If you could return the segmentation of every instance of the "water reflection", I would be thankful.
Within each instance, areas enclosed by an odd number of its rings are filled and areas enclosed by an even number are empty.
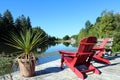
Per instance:
[[[54,46],[49,47],[44,53],[46,53],[57,52],[59,50],[72,50],[76,48],[71,45],[67,46],[61,43],[62,44],[58,44]]]
[[[72,45],[69,44],[69,46],[67,46],[61,43],[62,44],[56,44],[55,46],[51,46],[44,52],[40,55],[38,57],[37,65],[41,64],[55,60],[60,59],[61,56],[58,52],[58,50],[63,50],[72,51],[76,51],[77,49],[77,48],[72,46]]]
[[[67,42],[63,42],[63,44],[67,47],[71,44]]]
[[[49,42],[45,42],[42,44],[38,45],[37,49],[36,47],[37,52],[35,53],[40,54],[44,52],[52,46],[56,46],[56,45],[60,44],[60,42],[56,42],[50,41]]]
[[[71,49],[75,47],[75,46],[72,45],[68,42],[62,42],[64,43],[56,42],[48,42],[50,43],[46,43],[45,45],[40,45],[37,47],[37,51],[38,55],[40,53],[45,53],[57,51],[61,49],[64,49],[62,50],[66,49],[65,50],[71,48],[69,49]]]

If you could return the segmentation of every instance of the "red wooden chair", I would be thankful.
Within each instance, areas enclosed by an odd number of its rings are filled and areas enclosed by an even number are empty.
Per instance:
[[[109,39],[110,38],[105,38],[100,45],[101,46],[94,46],[93,49],[94,51],[95,49],[96,53],[93,57],[93,59],[103,63],[110,64],[110,61],[103,57],[103,55],[105,51],[105,46],[107,43]]]
[[[100,74],[100,71],[92,65],[91,61],[93,57],[94,53],[92,50],[93,46],[95,45],[97,41],[96,37],[91,36],[87,38],[84,38],[84,39],[80,41],[80,46],[79,44],[78,51],[76,52],[71,52],[60,50],[59,53],[62,54],[61,61],[61,66],[60,66],[62,70],[63,66],[63,63],[65,63],[78,77],[84,80],[84,74],[88,72],[92,72],[91,71],[96,74]]]

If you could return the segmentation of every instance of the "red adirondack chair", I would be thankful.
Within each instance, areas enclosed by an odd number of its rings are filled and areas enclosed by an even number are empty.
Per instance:
[[[84,74],[88,72],[92,72],[91,71],[96,74],[100,74],[100,71],[92,65],[91,61],[93,57],[94,53],[92,50],[93,46],[95,45],[97,41],[96,37],[91,36],[86,38],[85,37],[82,41],[81,39],[78,49],[78,51],[76,52],[71,52],[60,50],[59,53],[62,54],[61,61],[61,66],[60,66],[62,70],[63,66],[63,63],[65,63],[78,77],[84,80]]]
[[[110,64],[110,61],[107,59],[103,57],[103,55],[105,51],[105,46],[107,43],[109,39],[110,38],[105,38],[100,45],[101,46],[94,46],[93,49],[94,51],[95,49],[96,53],[93,57],[93,59],[103,63]]]

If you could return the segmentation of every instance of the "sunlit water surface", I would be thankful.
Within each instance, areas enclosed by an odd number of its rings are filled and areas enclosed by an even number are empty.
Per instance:
[[[37,65],[41,64],[55,60],[60,59],[61,56],[58,51],[61,50],[69,51],[74,52],[78,49],[76,47],[72,47],[72,45],[66,46],[62,44],[57,44],[59,45],[49,47],[44,53],[39,56],[38,57]]]

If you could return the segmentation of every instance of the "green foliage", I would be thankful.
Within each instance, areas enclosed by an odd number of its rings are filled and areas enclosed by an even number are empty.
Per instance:
[[[114,42],[113,46],[115,46],[111,49],[115,52],[116,52],[120,51],[120,32],[114,32]]]
[[[102,12],[101,16],[100,16],[96,18],[96,22],[93,24],[92,25],[88,19],[85,24],[85,28],[82,28],[79,33],[78,36],[77,42],[78,44],[80,40],[85,37],[90,36],[96,36],[98,38],[106,38],[104,37],[113,38],[114,40],[113,46],[112,50],[115,51],[120,51],[120,38],[119,40],[120,36],[119,34],[120,26],[120,14],[118,13],[113,13],[113,11],[106,11],[106,10]]]
[[[88,20],[85,22],[85,28],[86,32],[90,32],[89,31],[92,26],[91,22]]]
[[[67,35],[66,34],[63,38],[63,40],[69,40],[71,38]]]
[[[0,57],[0,75],[2,75],[6,73],[9,74],[7,73],[11,74],[13,70],[12,71],[12,67],[13,61],[8,58],[5,57],[4,59],[4,57]]]
[[[14,23],[13,18],[11,12],[8,10],[7,9],[3,16],[3,20],[6,20],[3,22],[13,25],[13,21]]]
[[[79,33],[78,36],[77,42],[79,45],[79,42],[82,38],[87,36],[86,30],[83,28],[82,28]]]
[[[20,17],[16,19],[15,24],[16,29],[18,32],[21,31],[25,33],[26,31],[27,30],[32,28],[30,20],[30,18],[28,16],[27,18],[23,15],[20,16]]]
[[[71,44],[67,42],[63,42],[63,44],[67,47]]]
[[[14,20],[10,11],[8,10],[7,9],[3,15],[0,15],[0,42],[1,40],[2,42],[1,37],[3,34],[6,35],[8,34],[8,31],[13,31],[14,30],[14,26],[13,21],[14,23],[13,19]]]

